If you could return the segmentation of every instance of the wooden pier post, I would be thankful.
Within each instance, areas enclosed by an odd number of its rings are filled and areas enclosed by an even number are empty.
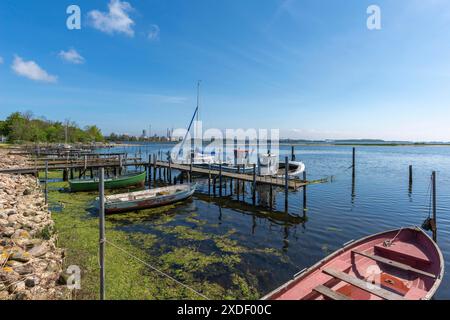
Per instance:
[[[253,206],[257,205],[256,204],[256,164],[253,164],[253,181],[252,194]]]
[[[307,189],[306,184],[303,188],[303,215],[306,216],[307,208]],[[307,181],[307,174],[305,170],[303,173],[303,180],[306,181]]]
[[[122,159],[122,155],[119,155],[119,175],[122,175],[122,168],[123,164]]]
[[[409,167],[409,186],[412,187],[413,181],[413,167],[411,164]]]
[[[222,197],[222,186],[223,188],[222,181],[223,183],[222,178],[222,165],[220,162],[219,167],[219,196]]]
[[[436,194],[436,173],[437,172],[433,171],[432,176],[432,212],[433,216],[432,227],[433,239],[436,243],[437,241],[437,226],[436,213],[437,209]]]
[[[151,184],[152,176],[151,170],[152,172],[151,167],[152,163],[151,154],[149,154],[148,157],[148,185],[150,188]]]
[[[233,193],[233,178],[230,178],[230,194],[232,197]]]
[[[295,151],[295,147],[293,145],[291,148],[291,161],[296,161]]]
[[[169,182],[171,183],[172,181],[172,171],[171,158],[169,158],[168,161],[169,168],[168,169]]]
[[[211,166],[209,163],[208,168],[209,171],[208,176],[208,194],[211,195],[211,177],[212,179],[211,174]]]
[[[273,206],[273,187],[272,183],[270,183],[269,188],[269,203],[270,209],[272,212]]]
[[[241,199],[240,198],[240,184],[239,179],[236,179],[236,186],[237,200]],[[239,176],[240,173],[240,165],[237,165],[237,172]]]
[[[285,157],[285,210],[287,213],[288,209],[288,205],[289,187],[289,158],[287,157]]]
[[[46,161],[45,164],[45,204],[48,204],[48,161]]]
[[[105,300],[105,261],[104,257],[105,253],[105,205],[104,182],[104,168],[100,169],[99,194],[99,244],[100,280],[100,300]]]
[[[352,177],[355,178],[356,176],[356,149],[357,148],[353,147],[352,152]]]
[[[157,184],[157,167],[156,162],[157,164],[157,158],[156,154],[153,154],[153,183],[155,188]]]

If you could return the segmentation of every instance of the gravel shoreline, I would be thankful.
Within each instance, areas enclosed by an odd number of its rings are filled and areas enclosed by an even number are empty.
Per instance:
[[[57,236],[54,232],[54,223],[45,201],[44,195],[37,179],[31,176],[24,176],[0,174],[0,300],[47,300],[70,299],[70,292],[65,284],[66,277],[62,270],[64,251],[56,247]],[[7,150],[0,150],[0,168],[11,168],[26,165],[27,159],[20,156],[12,156],[7,154]]]

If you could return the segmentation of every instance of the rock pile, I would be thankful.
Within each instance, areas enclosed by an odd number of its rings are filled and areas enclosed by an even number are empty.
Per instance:
[[[62,299],[68,298],[69,293],[65,286],[59,285],[62,273],[63,251],[55,246],[56,236],[53,231],[54,224],[37,180],[29,176],[16,176],[0,174],[0,300],[4,299],[33,300]],[[4,157],[1,161],[5,165]]]

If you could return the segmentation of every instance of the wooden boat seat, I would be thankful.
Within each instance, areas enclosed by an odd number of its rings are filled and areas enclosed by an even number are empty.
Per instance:
[[[341,293],[335,291],[323,285],[320,285],[315,288],[314,289],[314,290],[323,296],[333,300],[352,300],[351,298]]]
[[[436,279],[435,275],[418,269],[414,268],[409,265],[398,262],[379,256],[366,253],[354,250],[353,249],[352,253],[357,254],[378,262],[384,264],[403,270],[426,276],[431,278]]]
[[[403,296],[384,289],[378,286],[372,284],[364,280],[348,274],[332,269],[325,269],[321,271],[335,278],[350,284],[372,294],[382,298],[386,300],[406,300]]]
[[[375,253],[386,258],[415,267],[420,266],[427,266],[431,264],[431,262],[427,256],[414,245],[402,242],[398,242],[391,245],[392,246],[386,247],[383,245],[375,245],[374,247]]]

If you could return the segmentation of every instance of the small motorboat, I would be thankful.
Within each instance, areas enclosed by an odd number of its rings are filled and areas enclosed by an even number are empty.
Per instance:
[[[279,161],[277,156],[269,153],[258,156],[259,175],[264,176],[271,176],[279,178],[284,178],[286,174],[286,163]],[[302,175],[306,168],[305,164],[303,162],[295,161],[288,161],[288,176],[293,179],[298,178]]]
[[[185,184],[181,185],[178,185],[136,192],[115,195],[107,196],[105,198],[105,213],[110,214],[127,212],[159,207],[179,202],[189,198],[194,194],[197,184]]]
[[[301,176],[305,170],[306,166],[303,162],[293,161],[289,161],[288,164],[288,176],[291,178],[297,178]],[[282,162],[279,163],[279,168],[277,173],[277,177],[281,177],[284,178],[285,176],[285,172],[286,164]]]
[[[436,243],[421,229],[417,227],[411,227],[376,234],[348,244],[341,249],[311,267],[299,273],[289,282],[264,297],[263,300],[428,300],[432,298],[441,283],[444,273],[444,262],[442,254]]]
[[[133,173],[116,177],[110,178],[105,179],[104,183],[105,189],[117,189],[126,188],[134,186],[144,186],[146,176],[146,172],[141,172],[139,173]],[[70,180],[69,183],[71,192],[95,191],[99,189],[99,178],[92,179],[82,179]]]

